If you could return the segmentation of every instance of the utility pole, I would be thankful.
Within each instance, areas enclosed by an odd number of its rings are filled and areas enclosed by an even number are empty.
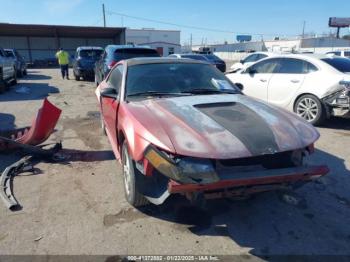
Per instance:
[[[302,40],[304,37],[305,31],[305,27],[306,21],[303,21],[303,25],[302,34]]]
[[[105,10],[105,6],[103,3],[102,5],[103,17],[104,27],[106,27],[106,23]]]

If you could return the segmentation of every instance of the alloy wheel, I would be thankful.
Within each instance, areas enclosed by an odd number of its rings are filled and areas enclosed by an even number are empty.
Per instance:
[[[318,105],[316,101],[309,97],[306,97],[299,101],[299,102],[297,106],[297,110],[296,110],[298,115],[306,120],[306,121],[311,122],[316,119],[317,115],[318,115],[319,111]]]

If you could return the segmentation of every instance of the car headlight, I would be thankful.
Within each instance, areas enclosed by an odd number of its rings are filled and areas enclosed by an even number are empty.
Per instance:
[[[145,158],[151,163],[154,168],[164,175],[180,183],[186,184],[190,183],[201,184],[207,184],[216,182],[220,180],[216,172],[212,163],[209,159],[202,159],[189,157],[185,157],[177,159],[176,160],[171,158],[165,153],[153,147],[148,147],[145,152]]]

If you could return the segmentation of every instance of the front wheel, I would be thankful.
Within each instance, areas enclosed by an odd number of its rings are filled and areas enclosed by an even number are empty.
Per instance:
[[[325,107],[317,97],[313,95],[302,95],[296,102],[294,108],[294,112],[299,116],[306,120],[308,122],[314,125],[320,125],[326,118],[326,111]]]
[[[136,207],[144,206],[148,203],[147,199],[141,194],[137,191],[135,172],[137,172],[137,170],[135,170],[134,163],[128,152],[128,146],[125,140],[122,147],[122,166],[124,181],[124,188],[126,200],[133,206]]]

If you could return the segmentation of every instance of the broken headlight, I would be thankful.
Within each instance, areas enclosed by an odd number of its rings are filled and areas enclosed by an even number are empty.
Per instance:
[[[145,153],[145,157],[150,163],[153,167],[165,176],[169,177],[171,179],[183,184],[207,184],[216,182],[220,180],[211,161],[208,159],[202,159],[189,157],[175,158],[170,157],[168,154],[156,148],[151,146],[146,149]]]

